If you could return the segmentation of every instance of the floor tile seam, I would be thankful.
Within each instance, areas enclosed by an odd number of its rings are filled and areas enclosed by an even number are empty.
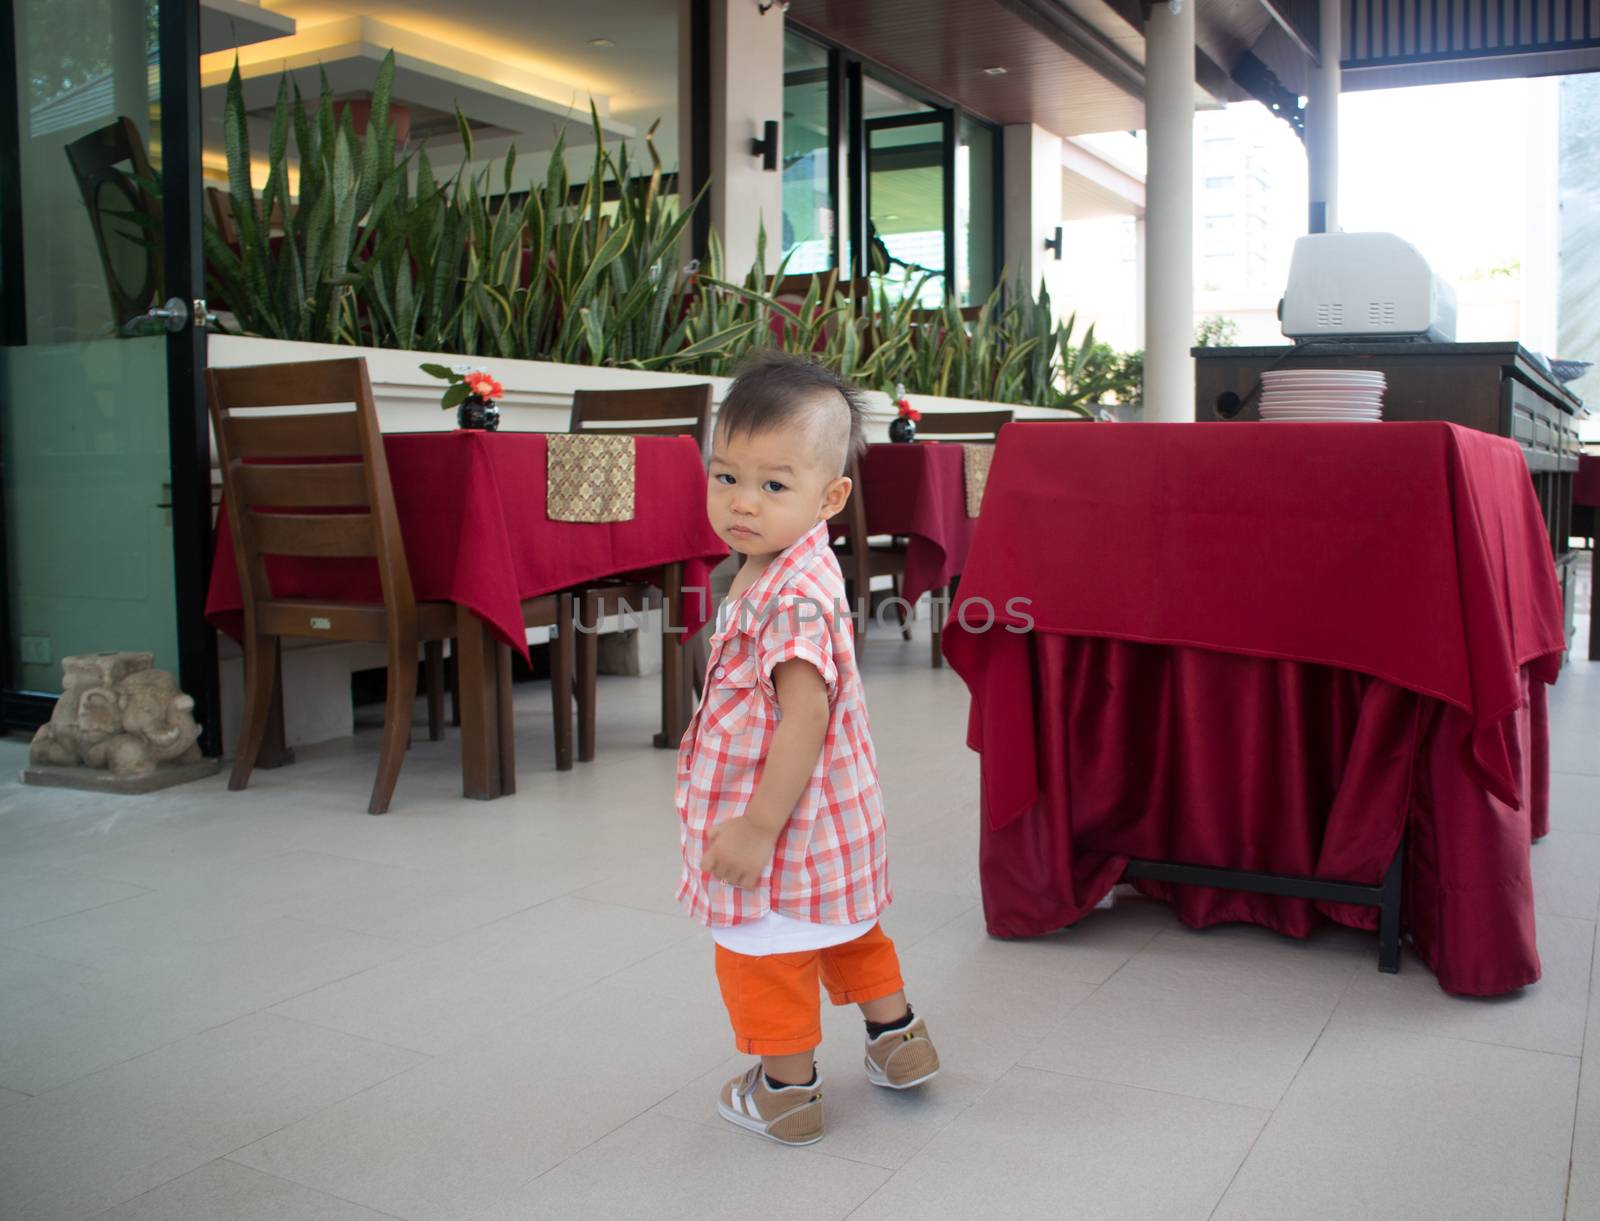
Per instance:
[[[234,1166],[357,1207],[393,1221],[408,1221],[403,1218],[370,1205],[306,1184],[297,1182],[282,1175],[241,1163],[224,1154],[211,1162],[149,1188],[135,1196],[112,1205],[105,1210],[95,1214],[86,1221],[109,1221],[122,1210],[144,1198],[167,1187],[190,1174],[194,1174],[217,1162],[225,1161]]]
[[[976,899],[971,901],[959,911],[952,914],[919,936],[909,941],[903,942],[897,939],[895,943],[897,947],[903,945],[907,950],[921,943],[958,921],[981,903],[981,899]],[[928,893],[951,894],[951,897],[957,897],[952,892],[932,891]],[[885,910],[892,910],[892,903],[890,908]]]
[[[1571,1138],[1569,1144],[1569,1158],[1563,1192],[1563,1217],[1567,1211],[1576,1159],[1576,1150],[1578,1130],[1578,1121],[1586,1069],[1593,1069],[1595,1065],[1587,1065],[1580,1054],[1579,1080],[1574,1099]],[[1590,984],[1586,994],[1586,1007],[1583,1046],[1587,1050],[1589,1029],[1596,1017],[1593,1004],[1595,966],[1600,962],[1600,952],[1592,941]],[[1594,940],[1600,943],[1600,936]]]
[[[1266,1122],[1265,1121],[1236,1167],[1227,1185],[1219,1196],[1208,1217],[1208,1221],[1212,1220],[1235,1185],[1245,1165],[1276,1116],[1277,1109],[1285,1099],[1324,1036],[1340,1006],[1353,987],[1361,966],[1355,965],[1318,1032],[1317,1036],[1311,1042],[1292,1075],[1279,1094]]]
[[[1092,1083],[1098,1085],[1134,1090],[1159,1096],[1252,1112],[1269,1118],[1275,1113],[1275,1109],[1197,1094],[1192,1094],[1122,1081],[1115,1081],[1095,1077],[1079,1072],[1066,1072],[1056,1069],[1018,1063],[1009,1068],[1007,1073],[1021,1069],[1035,1073],[1043,1073],[1055,1077]]]
[[[1340,1017],[1336,1010],[1330,1019],[1330,1025],[1336,1018],[1341,1025],[1356,1026],[1371,1030],[1382,1030],[1425,1038],[1438,1039],[1473,1047],[1491,1047],[1582,1063],[1582,1052],[1570,1053],[1526,1046],[1521,1044],[1470,1038],[1428,1030],[1424,1031],[1405,1026],[1388,1024],[1378,1021],[1352,1018],[1348,1016]]]
[[[266,1171],[237,1159],[235,1155],[267,1141],[285,1131],[333,1109],[350,1103],[366,1094],[432,1062],[431,1057],[416,1064],[406,1066],[341,1097],[309,1110],[271,1130],[227,1150],[217,1156],[317,1191],[324,1190],[314,1184],[304,1182],[280,1171]],[[360,1201],[349,1201],[364,1207],[369,1206]]]
[[[27,1093],[30,1100],[44,1099],[59,1091],[88,1081],[97,1076],[166,1050],[188,1039],[207,1034],[248,1016],[253,1016],[256,1011],[247,1010],[234,1014],[214,1023],[195,1030],[186,1032],[156,1046],[112,1062],[34,1093],[30,1093],[0,1081],[0,1086],[21,1093]]]
[[[275,1012],[277,1005],[289,1003],[285,1001],[241,1016],[264,1016],[346,1038],[359,1040],[379,1047],[424,1057],[423,1061],[407,1067],[406,1071],[422,1067],[427,1063],[441,1058],[446,1054],[357,1033],[304,1017]]]
[[[142,893],[129,895],[99,903],[26,924],[10,926],[0,931],[9,932],[32,927],[65,917],[81,915],[155,892],[157,888],[145,886],[141,884],[104,878],[75,870],[52,866],[49,871],[70,874],[87,881],[109,882],[114,885],[130,886]]]

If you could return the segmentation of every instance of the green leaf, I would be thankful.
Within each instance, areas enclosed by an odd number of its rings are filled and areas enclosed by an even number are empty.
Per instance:
[[[444,379],[452,383],[463,380],[461,375],[444,366],[433,363],[422,363],[419,367],[424,372],[434,377]]]

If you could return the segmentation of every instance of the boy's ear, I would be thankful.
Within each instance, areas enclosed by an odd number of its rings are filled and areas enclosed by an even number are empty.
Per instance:
[[[846,476],[839,476],[830,483],[825,490],[820,512],[821,520],[830,519],[841,511],[848,501],[853,485],[852,480]]]

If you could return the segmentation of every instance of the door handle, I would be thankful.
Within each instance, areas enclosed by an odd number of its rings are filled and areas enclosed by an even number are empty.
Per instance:
[[[167,331],[174,333],[180,332],[189,322],[193,315],[191,307],[177,297],[171,297],[161,306],[153,306],[147,312],[145,317],[162,321]]]
[[[190,304],[176,297],[171,297],[161,306],[151,307],[143,317],[160,320],[170,333],[179,333],[190,322],[198,329],[203,330],[217,321],[217,316],[209,311],[206,299],[195,299]]]

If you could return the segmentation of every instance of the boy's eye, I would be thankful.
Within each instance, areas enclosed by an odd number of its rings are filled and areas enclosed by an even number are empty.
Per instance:
[[[776,493],[785,490],[785,485],[778,481],[774,480],[768,480],[763,483],[763,490],[772,493]]]
[[[711,477],[717,482],[725,485],[730,486],[735,482],[734,477],[729,473],[724,472],[715,474]]]

